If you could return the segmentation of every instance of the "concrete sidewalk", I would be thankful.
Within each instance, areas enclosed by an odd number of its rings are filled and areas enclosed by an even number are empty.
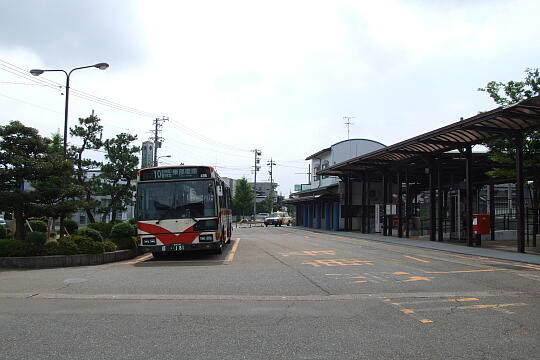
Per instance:
[[[498,250],[479,247],[470,247],[462,245],[443,242],[437,242],[426,240],[416,240],[408,238],[400,238],[389,236],[384,236],[376,234],[365,234],[354,232],[347,232],[341,231],[337,232],[296,226],[294,228],[315,232],[360,239],[383,242],[388,243],[423,248],[445,251],[463,254],[486,257],[533,264],[540,265],[540,254],[532,254]]]

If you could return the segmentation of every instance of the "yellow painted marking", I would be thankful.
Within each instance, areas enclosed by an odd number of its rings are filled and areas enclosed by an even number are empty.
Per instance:
[[[530,264],[525,265],[521,265],[515,264],[515,266],[529,269],[534,270],[540,270],[540,267],[533,265],[528,265]]]
[[[409,273],[407,272],[395,272],[392,274],[397,275],[409,275]]]
[[[389,299],[385,299],[382,301],[387,302],[391,302],[391,300]]]
[[[428,274],[445,274],[464,273],[468,273],[485,272],[504,271],[508,271],[508,269],[482,269],[478,270],[466,270],[446,271],[437,272],[423,271]]]
[[[236,252],[238,248],[240,242],[240,238],[237,238],[232,248],[227,256],[225,260],[225,262],[232,262],[234,258]]]
[[[129,264],[130,265],[138,263],[146,260],[152,257],[152,254],[150,253],[141,256],[129,261],[125,262],[125,264]]]
[[[363,280],[359,280],[355,281],[355,283],[366,283],[369,281]]]
[[[403,309],[400,311],[406,314],[414,314],[415,312],[414,310],[410,309]]]
[[[430,279],[425,277],[415,276],[411,276],[409,279],[405,280],[403,280],[403,282],[407,282],[422,281],[430,281]]]
[[[418,321],[420,321],[420,322],[424,324],[429,323],[433,323],[433,321],[428,319],[423,319]]]
[[[354,276],[351,278],[358,279],[364,279],[367,277],[363,276]]]
[[[285,257],[290,256],[315,256],[320,254],[327,255],[335,255],[335,251],[331,250],[322,250],[320,251],[298,251],[286,253],[281,253],[281,255]]]
[[[458,299],[448,299],[448,301],[461,302],[475,301],[479,301],[479,299],[477,298],[462,298]]]
[[[335,274],[329,273],[324,275],[329,276],[339,276],[343,274]]]
[[[426,263],[430,263],[430,261],[421,259],[415,257],[409,256],[403,256],[405,257],[419,262]]]
[[[366,261],[355,259],[332,259],[330,260],[316,260],[309,262],[301,263],[307,265],[311,265],[315,267],[327,266],[331,267],[338,266],[359,266],[368,265],[373,266],[373,261]]]
[[[513,303],[509,304],[489,304],[479,305],[461,306],[456,308],[460,310],[477,309],[495,309],[508,307],[521,306],[525,306],[528,304],[524,303]]]
[[[397,306],[401,305],[401,303],[395,302],[390,304]]]

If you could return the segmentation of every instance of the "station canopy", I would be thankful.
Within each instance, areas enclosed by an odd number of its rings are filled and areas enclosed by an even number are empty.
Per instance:
[[[351,159],[331,166],[316,173],[320,175],[349,176],[353,173],[387,167],[394,167],[409,164],[455,150],[460,150],[471,145],[484,143],[495,138],[516,136],[524,132],[540,129],[540,96],[536,96],[505,107],[500,107],[454,123],[395,144]]]

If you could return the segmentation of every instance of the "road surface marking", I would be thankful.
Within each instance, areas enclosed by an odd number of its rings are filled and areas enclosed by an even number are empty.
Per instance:
[[[237,238],[232,248],[227,256],[225,260],[225,262],[232,262],[234,258],[236,252],[239,244],[240,242],[240,238]]]
[[[405,257],[419,262],[426,263],[430,263],[430,261],[422,259],[416,258],[417,257],[407,256],[403,256]]]
[[[407,272],[394,272],[393,275],[409,275],[409,273]]]
[[[526,306],[529,304],[523,303],[512,303],[508,304],[488,304],[480,305],[460,306],[456,308],[460,310],[481,309],[496,309],[508,307],[521,306]]]
[[[394,302],[390,304],[397,306],[401,305],[401,303],[395,302]]]
[[[407,282],[424,281],[430,281],[430,279],[426,277],[415,276],[411,276],[409,279],[405,280],[403,280],[403,282]]]
[[[429,323],[433,323],[433,321],[428,319],[423,319],[419,320],[421,323],[425,324]]]
[[[477,301],[479,301],[479,299],[477,298],[460,298],[458,299],[448,299],[448,301],[459,302]]]
[[[298,251],[286,253],[279,254],[285,257],[290,256],[315,256],[320,254],[327,255],[335,255],[335,251],[331,250],[322,250],[318,251]]]
[[[428,271],[424,271],[424,273],[431,274],[447,274],[464,273],[468,273],[485,272],[504,271],[509,271],[509,269],[481,269],[479,270],[466,270],[446,271],[434,272]]]
[[[336,266],[359,266],[368,265],[373,266],[373,261],[366,261],[355,259],[332,259],[330,260],[316,260],[309,262],[301,263],[307,265],[311,265],[315,267],[327,266],[331,267]]]
[[[142,262],[146,260],[147,260],[152,257],[152,254],[150,253],[141,256],[129,261],[123,263],[130,265]]]
[[[400,311],[406,314],[414,314],[415,312],[414,310],[410,309],[404,309],[400,310]]]

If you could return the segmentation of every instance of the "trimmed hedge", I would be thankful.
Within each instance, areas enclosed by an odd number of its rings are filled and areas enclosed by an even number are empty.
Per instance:
[[[110,241],[104,241],[103,243],[103,247],[106,253],[107,252],[112,252],[117,250],[118,248],[116,244],[114,242]]]
[[[125,222],[114,225],[111,231],[111,237],[112,239],[116,239],[129,238],[133,236],[136,236],[136,227],[128,222]]]
[[[94,241],[102,242],[103,238],[100,232],[94,229],[88,228],[81,228],[77,230],[76,234],[79,235],[86,236],[90,238]]]
[[[18,240],[9,239],[0,240],[0,256],[5,257],[30,256],[33,255],[33,248],[28,244]]]
[[[47,227],[47,223],[41,220],[29,220],[28,222],[33,232],[38,232],[47,233],[48,228]]]
[[[96,254],[103,253],[104,251],[103,242],[99,242],[91,240],[82,240],[78,245],[79,250],[79,254]]]
[[[44,245],[47,240],[47,236],[46,232],[41,232],[36,231],[32,232],[28,232],[25,237],[25,242],[27,243],[33,247],[40,247]]]
[[[67,236],[61,238],[56,242],[58,242],[57,251],[56,255],[74,255],[79,253],[79,249],[77,245],[71,237]]]
[[[86,226],[89,228],[99,231],[103,238],[109,238],[111,231],[111,230],[114,225],[113,223],[105,223],[98,222],[94,223],[90,223]]]
[[[2,225],[0,225],[0,239],[3,239],[7,237],[8,232],[6,228]]]

